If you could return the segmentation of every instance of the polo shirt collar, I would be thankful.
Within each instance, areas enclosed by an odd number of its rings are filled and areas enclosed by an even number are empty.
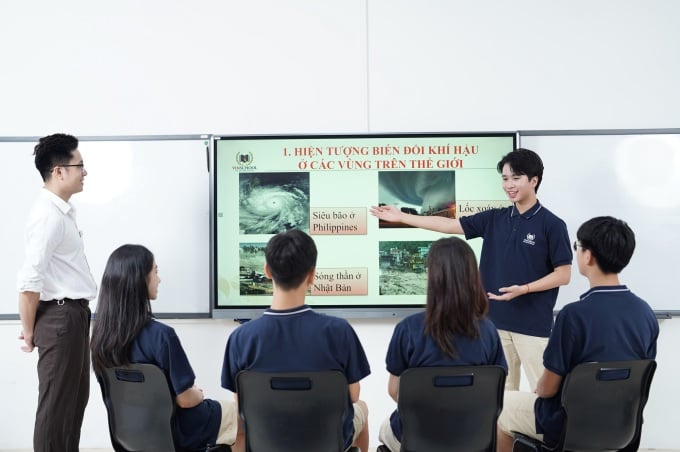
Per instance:
[[[41,196],[45,199],[53,203],[63,214],[67,215],[73,210],[73,206],[48,189],[43,187],[41,192]]]
[[[525,213],[520,214],[516,207],[514,202],[511,208],[510,216],[513,217],[516,215],[518,215],[525,219],[530,219],[539,212],[543,207],[537,199],[536,202],[531,208],[524,212]]]
[[[285,316],[298,314],[304,312],[310,311],[313,309],[306,304],[301,306],[289,309],[282,310],[278,310],[270,308],[265,310],[264,315],[281,316]]]
[[[614,286],[597,286],[590,289],[586,292],[580,296],[580,300],[584,300],[591,295],[601,293],[608,294],[620,292],[630,292],[630,289],[625,285],[618,285]]]

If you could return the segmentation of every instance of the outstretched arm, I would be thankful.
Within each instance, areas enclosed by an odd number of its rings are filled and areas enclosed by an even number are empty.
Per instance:
[[[458,219],[436,216],[425,216],[408,214],[400,211],[397,207],[385,205],[386,206],[371,206],[369,212],[380,219],[389,222],[397,222],[420,228],[450,234],[463,234],[464,232]]]

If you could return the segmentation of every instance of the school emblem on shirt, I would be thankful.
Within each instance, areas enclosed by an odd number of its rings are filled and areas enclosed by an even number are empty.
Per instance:
[[[531,245],[535,245],[535,234],[529,233],[528,232],[523,242],[524,243]]]

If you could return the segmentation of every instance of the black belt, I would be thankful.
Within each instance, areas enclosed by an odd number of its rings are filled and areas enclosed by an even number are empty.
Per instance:
[[[89,301],[83,298],[79,299],[63,298],[64,299],[41,300],[41,303],[46,303],[50,305],[58,305],[60,306],[66,303],[76,303],[85,308],[89,307]]]

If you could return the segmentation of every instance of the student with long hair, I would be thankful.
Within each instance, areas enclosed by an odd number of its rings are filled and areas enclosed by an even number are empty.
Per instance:
[[[175,435],[179,446],[188,449],[196,449],[217,443],[226,444],[234,443],[237,431],[237,420],[234,403],[205,399],[201,390],[195,386],[195,376],[180,341],[173,328],[153,319],[150,301],[156,299],[160,280],[154,256],[145,246],[128,244],[120,247],[113,252],[107,262],[102,279],[90,344],[94,373],[100,375],[105,368],[136,363],[154,364],[164,371],[174,392],[177,406],[175,427]]]
[[[426,258],[427,278],[426,311],[408,316],[396,325],[386,356],[386,366],[389,373],[388,394],[397,402],[399,390],[399,376],[408,368],[466,365],[501,365],[507,370],[507,365],[496,326],[485,316],[488,310],[488,300],[482,284],[474,252],[464,240],[454,237],[440,239],[432,244]],[[392,452],[399,452],[402,429],[399,413],[395,410],[390,417],[384,421],[380,429],[379,438]]]

